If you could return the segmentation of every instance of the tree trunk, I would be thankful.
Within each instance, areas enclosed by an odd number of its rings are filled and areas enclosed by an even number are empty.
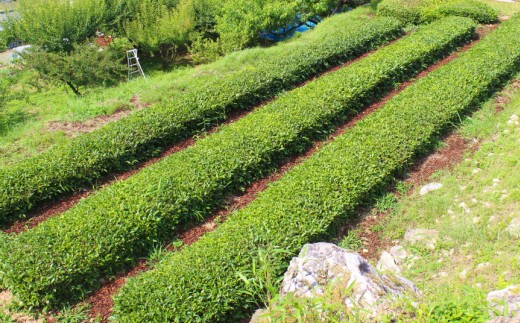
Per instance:
[[[77,87],[75,87],[73,83],[69,81],[66,81],[62,79],[62,81],[66,83],[72,90],[77,96],[81,96],[82,95],[79,91]]]

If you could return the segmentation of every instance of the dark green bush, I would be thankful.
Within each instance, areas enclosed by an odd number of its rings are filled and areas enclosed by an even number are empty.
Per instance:
[[[237,321],[242,314],[256,308],[254,284],[246,285],[237,273],[251,273],[253,264],[258,263],[258,249],[284,248],[295,256],[305,243],[323,241],[339,219],[353,215],[357,206],[411,163],[416,154],[431,146],[432,141],[450,125],[460,120],[461,115],[478,106],[486,99],[520,68],[520,15],[515,16],[460,57],[415,83],[390,101],[380,110],[361,121],[353,128],[288,173],[280,180],[272,185],[247,207],[235,213],[215,231],[204,236],[197,242],[178,253],[173,253],[161,261],[150,271],[130,279],[115,298],[114,319],[118,322],[133,322],[139,320],[159,322],[198,322]],[[275,269],[288,262],[289,257],[274,252],[271,262]]]
[[[418,7],[421,1],[422,0],[385,0],[378,4],[377,11],[378,16],[394,17],[406,23],[415,24],[419,24],[421,19],[421,15]]]
[[[51,219],[13,238],[9,245],[0,249],[0,273],[3,283],[27,305],[46,306],[51,303],[78,299],[98,284],[102,277],[112,274],[149,252],[153,245],[166,240],[179,225],[206,217],[231,193],[236,193],[245,185],[268,173],[285,158],[303,151],[314,139],[329,134],[334,124],[349,117],[394,87],[396,83],[416,74],[439,58],[475,36],[475,24],[467,18],[450,18],[432,24],[348,67],[322,77],[300,88],[287,93],[271,103],[201,140],[194,146],[171,156],[131,177],[99,191],[60,216]]]
[[[97,179],[111,172],[127,169],[139,161],[158,154],[159,150],[183,139],[226,117],[231,110],[243,110],[286,90],[314,75],[347,60],[352,59],[402,34],[401,26],[395,19],[387,18],[370,20],[353,18],[347,14],[332,17],[318,26],[315,31],[307,33],[295,42],[281,45],[284,50],[278,48],[266,49],[267,54],[260,57],[254,66],[237,66],[238,72],[222,77],[216,76],[207,84],[188,89],[173,100],[166,100],[162,104],[137,112],[126,118],[52,148],[45,152],[14,165],[0,169],[0,223],[17,217],[41,202],[51,199],[93,184]],[[329,24],[336,27],[332,34],[329,29]]]
[[[435,0],[385,0],[378,5],[378,15],[385,16],[394,17],[406,23],[416,24],[425,23],[448,16],[457,16],[468,17],[473,19],[480,23],[492,23],[498,21],[498,15],[496,11],[489,6],[476,0],[449,0],[445,1]]]
[[[428,22],[447,16],[459,16],[471,18],[480,23],[493,23],[498,21],[498,16],[496,11],[489,6],[481,2],[474,0],[462,0],[464,1],[447,2],[431,8],[429,7],[424,9],[421,14],[421,22]]]

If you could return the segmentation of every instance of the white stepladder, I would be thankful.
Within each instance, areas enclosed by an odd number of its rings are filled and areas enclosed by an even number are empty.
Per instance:
[[[146,81],[146,77],[141,66],[139,62],[139,59],[137,53],[137,49],[127,50],[128,71],[128,81],[130,81],[131,80],[133,75],[139,73]]]

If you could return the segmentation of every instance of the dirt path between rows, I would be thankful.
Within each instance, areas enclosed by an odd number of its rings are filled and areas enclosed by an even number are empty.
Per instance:
[[[242,209],[249,204],[272,183],[279,179],[286,173],[312,155],[321,147],[329,143],[366,117],[378,110],[388,101],[421,78],[425,76],[456,58],[461,53],[466,51],[477,43],[478,39],[465,45],[458,51],[430,66],[419,74],[413,79],[403,83],[380,100],[365,109],[346,122],[338,126],[334,132],[325,140],[315,142],[313,146],[300,155],[289,159],[279,166],[278,170],[270,175],[249,185],[242,194],[229,196],[226,200],[225,205],[215,212],[202,223],[194,225],[186,230],[178,232],[178,235],[186,247],[197,241],[203,235],[214,230],[221,223],[227,219],[232,212]],[[124,283],[127,278],[134,276],[148,269],[144,261],[140,259],[137,266],[122,274],[115,280],[109,282],[93,293],[86,302],[91,305],[89,314],[92,319],[99,319],[103,322],[108,322],[113,304],[112,298]],[[493,30],[498,25],[486,25],[478,30],[479,38]],[[428,171],[433,171],[432,167],[423,169],[421,174],[426,175]],[[447,156],[448,160],[458,160],[453,156]],[[180,251],[175,248],[167,247],[172,252]],[[355,61],[367,56],[373,52],[369,52]],[[345,226],[346,231],[351,224]],[[337,67],[331,70],[336,70],[342,67]],[[433,154],[431,158],[436,159]]]

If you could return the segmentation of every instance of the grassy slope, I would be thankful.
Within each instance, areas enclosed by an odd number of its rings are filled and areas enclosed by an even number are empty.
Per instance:
[[[62,86],[39,92],[35,91],[33,87],[26,84],[18,90],[32,92],[23,100],[9,103],[8,106],[17,105],[16,110],[22,114],[26,120],[22,123],[15,126],[5,135],[0,137],[0,166],[6,164],[14,162],[28,156],[34,155],[68,138],[63,131],[50,131],[47,126],[50,121],[71,122],[82,121],[104,115],[110,115],[119,110],[134,110],[131,100],[134,95],[143,103],[155,103],[175,96],[186,88],[205,83],[220,77],[254,65],[258,58],[266,55],[266,48],[255,48],[233,53],[211,64],[194,67],[189,66],[179,67],[170,72],[163,72],[143,66],[149,81],[137,80],[111,88],[95,88],[87,90],[83,96],[79,98]],[[285,41],[296,45],[302,42],[313,41],[314,33],[304,33]],[[360,8],[353,11],[348,15],[357,16],[365,15],[370,12],[371,8]],[[276,51],[282,57],[285,51],[280,47],[274,46],[268,50],[271,54]],[[0,77],[7,77],[8,70],[0,70]],[[332,33],[337,26],[329,24],[328,28]],[[21,83],[27,83],[30,78],[27,74]]]
[[[505,231],[512,219],[520,217],[520,185],[518,181],[520,148],[520,126],[508,123],[512,115],[520,116],[520,83],[510,86],[501,93],[511,100],[499,114],[495,113],[496,103],[491,102],[462,124],[458,132],[467,139],[481,141],[479,149],[475,154],[468,153],[465,160],[451,171],[441,171],[434,174],[430,181],[444,183],[444,188],[421,197],[418,193],[419,188],[399,202],[396,209],[381,227],[383,235],[391,239],[401,239],[408,228],[427,228],[439,230],[440,238],[435,250],[408,247],[414,255],[420,256],[409,269],[404,270],[403,275],[418,285],[425,295],[425,305],[416,310],[410,309],[417,321],[437,320],[439,314],[444,317],[454,313],[450,308],[456,303],[461,311],[471,312],[486,307],[485,296],[490,291],[520,283],[520,242]],[[427,313],[434,308],[440,314]],[[520,73],[516,78],[516,82],[520,82]],[[467,208],[460,206],[464,202]]]

